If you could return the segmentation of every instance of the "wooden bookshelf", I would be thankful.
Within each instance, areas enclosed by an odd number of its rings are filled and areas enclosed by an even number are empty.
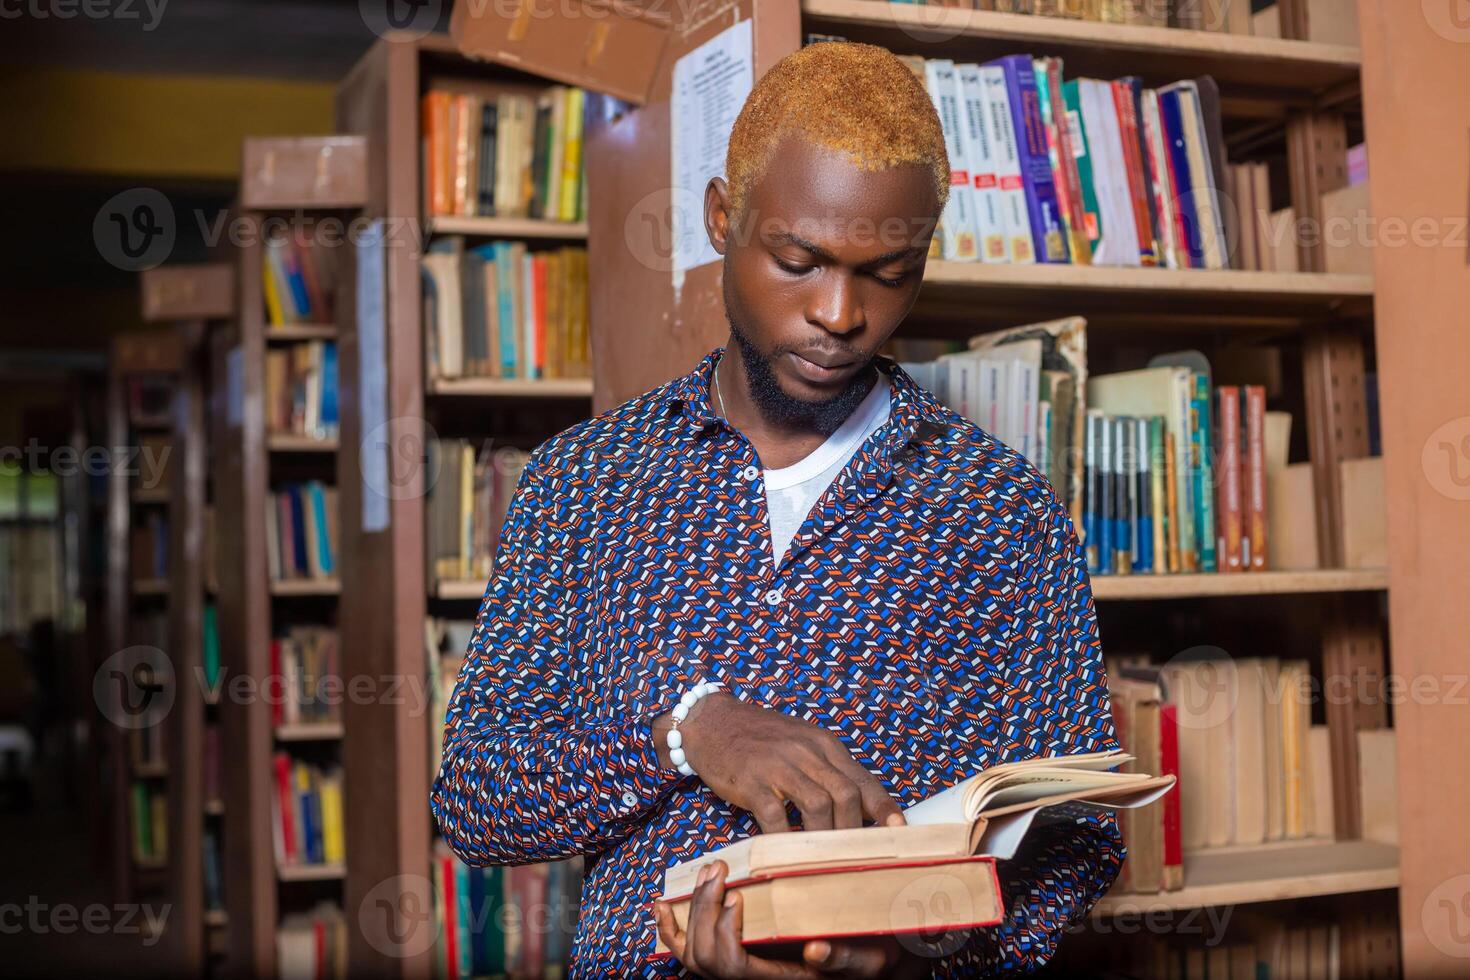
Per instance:
[[[1091,580],[1094,597],[1099,600],[1140,600],[1362,592],[1387,590],[1388,585],[1387,569],[1326,569],[1232,574],[1118,575],[1098,575]]]
[[[1266,902],[1390,889],[1399,885],[1399,848],[1389,844],[1365,840],[1292,842],[1249,848],[1230,848],[1185,855],[1185,889],[1154,894],[1122,894],[1105,896],[1092,911],[1096,917]]]
[[[276,480],[321,479],[328,484],[362,477],[341,472],[336,440],[308,440],[267,432],[264,415],[266,351],[269,345],[329,340],[348,346],[355,336],[351,290],[354,247],[345,243],[331,255],[339,264],[333,324],[270,325],[261,288],[264,256],[261,229],[268,217],[283,213],[305,222],[317,218],[351,220],[365,199],[364,143],[349,136],[245,140],[242,179],[235,219],[249,230],[235,256],[240,286],[236,326],[213,337],[213,371],[227,382],[213,388],[220,568],[218,607],[222,662],[231,676],[270,677],[270,646],[279,624],[336,622],[340,579],[271,581],[268,573],[266,515]],[[279,747],[321,741],[330,757],[340,751],[329,744],[348,740],[340,728],[329,734],[304,725],[291,728],[280,738],[266,697],[221,700],[222,735],[232,758],[224,773],[224,804],[230,837],[222,862],[229,969],[240,976],[276,974],[277,930],[282,916],[332,892],[302,894],[294,882],[341,880],[344,865],[278,867],[272,828],[276,782],[273,757]],[[339,365],[340,399],[350,398],[347,372]]]
[[[513,379],[477,378],[437,379],[428,387],[427,394],[434,396],[466,398],[569,399],[591,399],[593,392],[592,379]]]
[[[343,736],[343,725],[339,722],[314,722],[310,723],[289,723],[276,726],[275,737],[278,742],[298,742],[327,741],[339,739]]]
[[[929,8],[871,0],[801,0],[802,29],[890,47],[898,52],[983,61],[1006,54],[1043,51],[1064,57],[1081,74],[1115,74],[1120,64],[1152,83],[1207,74],[1214,76],[1227,94],[1238,92],[1257,99],[1269,98],[1290,104],[1303,102],[1316,92],[1356,82],[1361,60],[1359,48],[1305,41],[1003,13],[949,7]]]

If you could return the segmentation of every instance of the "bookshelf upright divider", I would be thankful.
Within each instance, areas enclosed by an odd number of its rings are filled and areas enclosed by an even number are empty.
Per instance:
[[[231,842],[223,860],[230,970],[241,975],[270,975],[287,969],[280,926],[285,913],[337,907],[325,930],[328,966],[334,962],[343,865],[311,852],[306,837],[312,836],[324,847],[330,828],[302,826],[276,795],[277,778],[300,782],[296,769],[277,774],[275,754],[286,751],[289,766],[311,752],[310,794],[325,806],[330,757],[350,732],[305,744],[277,738],[275,714],[293,698],[336,697],[317,674],[296,679],[272,654],[274,639],[283,623],[318,629],[333,624],[341,560],[334,560],[331,538],[337,520],[328,483],[339,478],[327,406],[336,393],[327,346],[351,335],[350,274],[332,273],[333,263],[351,264],[352,222],[365,200],[362,140],[351,137],[249,138],[244,143],[240,200],[230,223],[237,250],[239,300],[235,328],[212,337],[212,359],[220,567],[219,634],[224,675],[220,700],[222,739],[230,751],[222,782]],[[283,452],[273,447],[272,422],[318,438],[322,444],[311,452]],[[271,377],[268,362],[279,347],[288,361],[305,348],[307,379]],[[280,384],[305,385],[305,409],[297,397],[287,419],[279,418]],[[355,658],[340,647],[335,669],[343,676],[357,671]],[[284,491],[288,514],[282,516],[275,486],[294,480]],[[266,541],[284,527],[278,548]]]
[[[209,576],[206,551],[209,454],[206,415],[209,324],[233,317],[235,298],[234,268],[224,263],[212,265],[165,266],[141,274],[143,316],[146,321],[173,324],[181,356],[173,404],[173,479],[170,491],[169,634],[168,651],[174,670],[175,701],[168,717],[170,892],[176,911],[169,924],[175,969],[191,974],[204,973],[215,927],[207,923],[205,878],[205,824],[215,816],[208,813],[205,789],[207,695],[204,686],[204,620]]]

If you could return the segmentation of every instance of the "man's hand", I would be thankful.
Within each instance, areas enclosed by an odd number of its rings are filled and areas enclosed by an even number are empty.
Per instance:
[[[790,830],[785,804],[789,800],[800,811],[804,830],[861,828],[865,817],[880,825],[903,825],[902,811],[877,779],[853,759],[839,739],[828,731],[797,718],[746,703],[725,692],[715,692],[697,702],[679,728],[686,757],[704,783],[722,799],[753,814],[765,834]],[[672,767],[665,738],[673,720],[667,713],[653,722],[653,738],[662,764]]]
[[[916,958],[906,955],[893,938],[841,941],[815,940],[803,944],[800,961],[765,959],[749,955],[742,945],[743,905],[739,892],[725,892],[726,865],[718,860],[702,869],[691,903],[687,927],[681,931],[669,906],[663,902],[654,903],[659,936],[689,972],[701,977],[724,979],[749,978],[756,980],[827,980],[834,977],[849,980],[920,975],[922,965]]]

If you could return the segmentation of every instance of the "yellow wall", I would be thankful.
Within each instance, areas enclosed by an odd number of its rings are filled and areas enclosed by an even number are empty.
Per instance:
[[[227,179],[238,176],[241,141],[246,136],[310,135],[332,133],[333,85],[232,77],[194,76],[152,76],[59,69],[5,69],[0,69],[0,133],[0,169],[100,175]]]

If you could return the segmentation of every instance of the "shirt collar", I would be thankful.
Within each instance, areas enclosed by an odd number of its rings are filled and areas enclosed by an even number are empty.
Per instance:
[[[877,367],[889,377],[891,388],[890,420],[885,448],[890,455],[912,442],[916,443],[948,428],[947,411],[930,392],[920,386],[892,359],[881,355],[876,358]],[[665,405],[670,413],[678,412],[686,423],[700,433],[706,433],[726,424],[713,408],[711,387],[714,369],[725,348],[717,348],[702,359],[693,371],[672,382],[666,393]]]

